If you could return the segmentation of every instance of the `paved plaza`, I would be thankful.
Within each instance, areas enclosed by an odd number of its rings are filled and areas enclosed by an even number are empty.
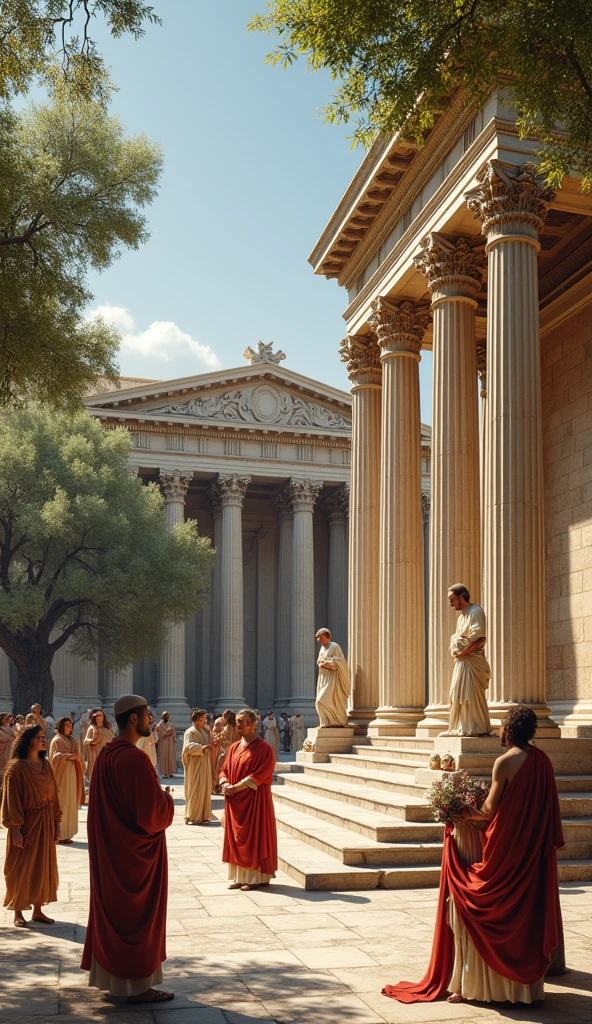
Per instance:
[[[268,891],[229,892],[221,856],[222,831],[218,823],[202,827],[183,826],[182,779],[176,779],[174,789],[176,805],[175,822],[168,832],[169,870],[168,962],[164,965],[165,986],[175,990],[175,1001],[150,1008],[129,1006],[88,988],[79,966],[87,919],[89,884],[85,827],[86,811],[81,811],[82,828],[73,845],[59,848],[60,902],[48,908],[57,921],[51,928],[36,925],[17,932],[7,910],[0,917],[0,1018],[10,1024],[40,1024],[58,1017],[63,1022],[111,1020],[139,1024],[249,1024],[265,1020],[293,1024],[394,1024],[434,1021],[491,1022],[504,1019],[552,1024],[592,1021],[592,885],[576,883],[561,886],[569,973],[548,984],[546,1003],[531,1008],[439,1003],[406,1006],[381,996],[382,984],[421,977],[428,963],[436,905],[436,890],[375,890],[367,892],[306,892],[281,873]],[[215,813],[220,816],[222,800],[214,799]],[[2,862],[6,833],[1,831]]]

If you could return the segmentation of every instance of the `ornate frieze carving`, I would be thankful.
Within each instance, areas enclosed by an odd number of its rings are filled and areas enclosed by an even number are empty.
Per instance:
[[[453,285],[462,292],[477,294],[480,290],[482,282],[482,269],[486,266],[487,258],[480,243],[478,247],[466,237],[451,238],[435,232],[422,239],[420,252],[414,257],[414,266],[428,279],[428,287],[431,292],[436,292],[444,286]]]
[[[380,360],[380,350],[374,335],[359,338],[355,336],[348,336],[344,338],[339,347],[340,358],[345,363],[350,381],[356,386],[371,385],[382,385],[382,366]]]
[[[298,480],[291,479],[286,489],[287,492],[290,496],[294,513],[303,511],[312,512],[317,499],[323,486],[322,482],[311,481],[310,479]]]
[[[351,432],[351,421],[339,413],[286,392],[281,391],[269,384],[263,384],[251,390],[239,389],[228,391],[218,395],[193,398],[185,402],[172,404],[162,408],[150,410],[151,414],[172,414],[198,418],[269,425],[273,424],[297,427],[313,427],[347,432]]]
[[[511,223],[527,225],[538,234],[542,231],[549,204],[555,197],[554,191],[546,186],[544,176],[540,175],[535,164],[528,162],[519,167],[509,167],[497,160],[490,160],[482,166],[477,175],[478,186],[465,193],[465,199],[469,208],[482,223],[482,234],[486,235],[497,232],[501,225]]]
[[[377,336],[382,356],[399,353],[419,353],[423,337],[431,319],[429,304],[403,300],[394,300],[382,297],[373,303],[373,311],[368,320]]]
[[[258,349],[256,353],[250,346],[245,349],[243,356],[246,360],[252,364],[268,363],[277,365],[286,358],[285,354],[282,350],[278,350],[275,354],[273,351],[273,342],[266,344],[258,340]]]
[[[349,512],[350,492],[350,488],[348,484],[343,484],[324,502],[323,507],[328,519],[330,525],[342,525],[347,523]]]
[[[193,475],[192,473],[185,474],[178,470],[174,470],[167,472],[161,472],[159,476],[159,480],[161,488],[167,502],[184,502],[188,487]]]
[[[241,476],[237,474],[218,474],[217,481],[220,504],[222,507],[232,505],[242,506],[246,491],[251,478],[248,476]]]
[[[284,488],[272,497],[272,503],[275,511],[280,521],[281,521],[293,518],[293,510],[292,497],[288,489]]]

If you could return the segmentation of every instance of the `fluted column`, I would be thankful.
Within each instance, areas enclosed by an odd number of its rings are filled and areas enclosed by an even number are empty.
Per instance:
[[[185,692],[185,623],[169,623],[166,640],[161,652],[156,707],[161,711],[168,711],[176,727],[187,728],[189,708]],[[172,530],[176,524],[184,522],[185,514],[185,498],[192,474],[183,474],[179,469],[160,473],[159,479],[165,500],[167,529]]]
[[[333,639],[340,644],[347,657],[348,640],[347,635],[347,592],[348,570],[348,521],[350,489],[348,484],[343,484],[323,504],[329,525],[328,578],[328,628],[332,630]]]
[[[481,538],[485,536],[484,522],[485,508],[485,482],[487,477],[486,468],[486,462],[488,453],[487,434],[487,384],[486,347],[485,343],[478,343],[477,348],[477,369],[479,380],[479,390],[481,402],[480,409],[480,506]],[[486,568],[484,562],[484,543],[481,547],[481,582],[482,594],[486,594]]]
[[[415,266],[426,278],[432,299],[433,329],[433,414],[432,421],[429,618],[429,701],[418,731],[436,734],[448,727],[450,685],[453,663],[449,650],[450,635],[454,633],[457,614],[448,606],[447,589],[457,583],[466,584],[473,602],[481,603],[481,575],[479,469],[479,430],[476,367],[475,313],[486,256],[465,237],[452,238],[435,233],[422,240],[420,252],[414,259]]]
[[[273,504],[279,520],[279,535],[276,610],[276,672],[274,706],[280,713],[285,710],[292,692],[291,636],[292,628],[292,564],[293,542],[293,508],[290,494],[285,489],[273,497]]]
[[[421,488],[421,444],[419,386],[419,367],[421,342],[430,318],[425,304],[381,298],[376,302],[370,321],[378,337],[383,367],[381,489],[379,630],[379,707],[370,728],[372,735],[413,733],[423,713],[425,669],[423,534]]]
[[[314,558],[313,535],[313,509],[323,484],[306,479],[302,480],[291,480],[287,489],[293,505],[292,593],[292,643],[291,647],[292,669],[292,694],[290,705],[304,715],[308,724],[317,724],[315,709],[316,649],[314,611]]]
[[[377,626],[379,610],[380,518],[380,481],[382,370],[379,347],[373,334],[362,337],[347,337],[341,344],[340,352],[352,384],[352,431],[349,528],[348,645],[348,658],[351,680],[351,694],[350,723],[363,728],[374,719],[379,700],[378,691],[379,633]]]
[[[13,707],[13,702],[10,683],[10,676],[9,669],[10,661],[4,650],[0,649],[0,713],[12,713]]]
[[[212,517],[212,543],[216,553],[216,560],[212,573],[212,580],[210,616],[210,700],[215,706],[221,693],[220,686],[220,631],[221,609],[221,581],[222,507],[219,484],[217,477],[208,488],[208,501]]]
[[[245,706],[243,669],[244,663],[242,511],[243,501],[250,479],[236,474],[219,475],[218,482],[222,512],[222,529],[220,571],[220,692],[215,709],[219,711],[227,707],[236,711]]]
[[[115,728],[114,714],[113,710],[116,700],[121,696],[127,694],[134,693],[133,676],[133,665],[131,665],[119,670],[105,670],[105,695],[103,703],[103,709],[110,721],[113,728]]]
[[[85,710],[89,707],[95,708],[102,706],[99,683],[99,670],[98,655],[90,659],[83,658],[72,650],[73,644],[71,637],[54,655],[52,666],[52,673],[55,685],[54,700],[54,717],[64,714],[69,714],[71,710]]]
[[[484,604],[488,620],[488,651],[492,669],[490,692],[492,721],[498,721],[512,701],[532,705],[539,719],[539,735],[558,734],[557,726],[549,721],[550,710],[546,702],[545,660],[544,549],[542,448],[542,411],[537,254],[548,206],[554,197],[532,163],[513,168],[490,160],[477,174],[478,186],[465,195],[469,207],[482,222],[488,256],[488,323],[487,346],[488,378],[484,534],[486,590]]]

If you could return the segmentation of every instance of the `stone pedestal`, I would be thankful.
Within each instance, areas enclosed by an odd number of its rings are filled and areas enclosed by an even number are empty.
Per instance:
[[[156,707],[159,712],[169,711],[171,718],[177,729],[188,727],[190,709],[185,692],[185,623],[169,623],[167,639],[161,653]],[[185,497],[192,475],[187,475],[178,470],[160,473],[160,483],[165,498],[167,527],[170,531],[178,523],[184,522],[185,510]]]
[[[216,702],[216,713],[228,708],[237,711],[245,706],[243,670],[243,641],[244,637],[243,614],[243,572],[242,511],[243,501],[250,478],[233,474],[217,477],[222,509],[222,532],[220,566],[220,692]]]
[[[293,506],[292,594],[292,643],[291,647],[292,669],[292,696],[289,706],[300,711],[307,722],[316,718],[315,706],[316,678],[316,651],[314,609],[314,560],[313,537],[313,509],[323,484],[306,479],[301,481],[291,480],[287,489]]]
[[[531,163],[515,169],[492,160],[478,174],[479,185],[466,195],[469,207],[481,220],[488,255],[487,418],[487,447],[484,488],[484,557],[486,588],[483,601],[488,621],[488,655],[493,672],[489,695],[492,724],[501,721],[512,701],[531,705],[539,720],[538,736],[560,734],[545,699],[545,592],[542,453],[542,412],[537,253],[548,205],[554,196]]]
[[[379,610],[380,518],[380,479],[382,372],[379,349],[374,336],[362,338],[346,338],[340,347],[341,357],[346,364],[352,387],[352,434],[349,527],[348,657],[351,679],[351,693],[349,719],[352,725],[363,731],[374,718],[379,701],[378,688],[379,632],[377,627]]]
[[[351,752],[354,743],[355,731],[354,726],[343,728],[308,728],[307,733],[307,741],[315,746],[313,751],[300,750],[296,754],[297,763],[325,763],[329,761],[329,754]]]
[[[421,432],[419,398],[419,350],[430,316],[425,304],[379,299],[369,320],[377,334],[383,368],[382,409],[380,564],[379,621],[379,707],[369,729],[369,735],[402,735],[412,733],[423,714],[425,701],[423,528],[421,486]]]

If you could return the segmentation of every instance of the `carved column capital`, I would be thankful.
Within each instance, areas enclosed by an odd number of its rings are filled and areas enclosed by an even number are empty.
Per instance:
[[[341,343],[339,349],[341,360],[345,363],[350,380],[354,386],[374,385],[379,387],[382,382],[382,368],[380,360],[380,350],[375,337],[371,335],[359,337],[349,335]]]
[[[179,470],[173,470],[159,473],[159,480],[162,491],[167,502],[184,502],[188,487],[193,477],[193,473],[185,474]]]
[[[237,506],[242,507],[243,502],[246,491],[251,478],[248,476],[241,476],[237,474],[229,474],[225,475],[219,474],[217,480],[219,494],[219,498],[221,507],[230,506]]]
[[[536,238],[543,229],[549,203],[556,197],[554,191],[546,186],[544,176],[540,175],[535,164],[527,162],[520,167],[510,167],[497,160],[491,160],[484,164],[477,174],[478,185],[464,194],[469,208],[482,223],[482,235],[492,235],[507,232],[509,224],[516,234],[522,234]]]
[[[373,305],[373,311],[368,320],[377,336],[381,351],[381,360],[393,355],[413,355],[418,357],[423,337],[431,319],[431,313],[427,304],[381,297]]]
[[[476,348],[476,354],[478,375],[481,383],[481,397],[486,397],[487,393],[487,352],[485,342],[478,342]]]
[[[282,521],[293,519],[293,510],[292,496],[287,487],[272,496],[272,503],[279,520]]]
[[[286,489],[290,497],[294,512],[299,512],[303,511],[312,512],[323,485],[321,482],[316,482],[309,479],[301,480],[295,480],[291,479]]]
[[[349,513],[350,493],[350,489],[349,484],[345,483],[335,490],[323,504],[323,509],[327,516],[330,525],[343,525],[347,523]]]
[[[434,232],[422,239],[419,253],[415,256],[413,261],[416,268],[428,280],[428,288],[432,294],[440,292],[445,288],[447,292],[452,288],[455,295],[474,297],[480,291],[482,283],[482,269],[486,266],[487,258],[480,242],[477,246],[472,240],[465,237],[451,237]]]

